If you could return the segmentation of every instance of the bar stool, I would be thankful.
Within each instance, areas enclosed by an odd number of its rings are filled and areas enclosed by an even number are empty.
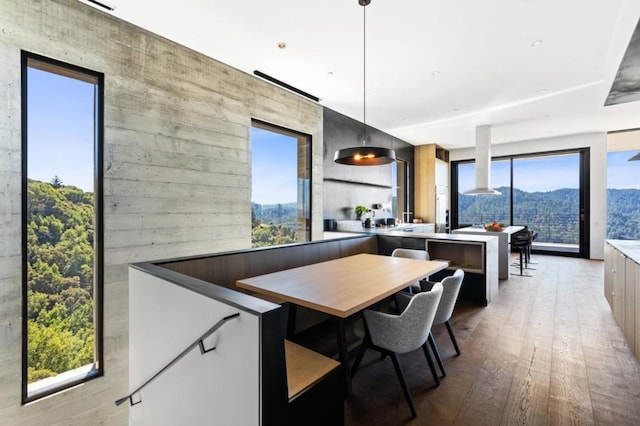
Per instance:
[[[512,275],[516,275],[530,277],[533,275],[525,272],[524,273],[524,269],[529,269],[528,265],[530,253],[530,249],[532,242],[532,232],[529,230],[524,230],[520,232],[512,235],[511,248],[519,252],[519,262],[520,274],[512,273]]]

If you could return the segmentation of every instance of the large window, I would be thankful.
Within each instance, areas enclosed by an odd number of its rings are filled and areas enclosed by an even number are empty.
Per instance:
[[[475,166],[473,162],[453,162],[453,189],[457,195],[452,206],[452,227],[472,226],[494,221],[501,222],[507,225],[526,225],[538,234],[533,248],[539,251],[577,254],[584,257],[588,257],[588,227],[586,226],[588,213],[588,148],[574,151],[524,155],[493,159],[491,163],[491,186],[503,194],[498,196],[490,195],[465,195],[463,192],[474,187]]]
[[[311,240],[311,219],[310,214],[311,198],[310,194],[311,184],[311,137],[307,135],[255,120],[253,119],[251,133],[252,184],[252,247],[260,247],[280,245]]]
[[[631,239],[636,240],[640,239],[640,161],[628,161],[639,151],[627,151],[609,152],[607,158],[607,239]]]
[[[101,206],[102,174],[101,164],[103,75],[26,53],[22,53],[23,115],[23,297],[23,401],[27,402],[98,376],[102,374],[101,308],[102,276],[102,210]]]

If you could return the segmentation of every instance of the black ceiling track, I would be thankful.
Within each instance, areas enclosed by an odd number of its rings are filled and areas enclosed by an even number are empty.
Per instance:
[[[319,98],[290,85],[277,79],[262,72],[257,70],[254,70],[253,74],[275,84],[308,98],[316,102],[319,102]]]
[[[109,11],[113,11],[114,9],[115,8],[99,1],[95,0],[85,0],[88,2],[96,5]]]

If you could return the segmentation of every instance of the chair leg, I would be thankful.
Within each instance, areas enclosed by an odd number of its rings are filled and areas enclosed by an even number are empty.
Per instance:
[[[451,339],[457,355],[459,356],[461,353],[456,339],[449,321],[448,319],[445,323],[445,325],[447,329]]]
[[[411,413],[411,416],[415,418],[417,416],[412,399],[403,374],[402,370],[400,366],[398,357],[396,353],[391,353],[389,354],[392,359],[398,378],[400,382]]]
[[[427,347],[426,342],[422,345],[423,350],[436,385],[436,386],[440,386],[440,382],[433,360],[430,355]]]
[[[442,373],[442,377],[446,377],[446,372],[444,367],[440,356],[439,351],[434,338],[431,332],[430,331],[428,338],[429,343],[436,359],[436,361]]]
[[[520,258],[520,275],[524,274],[523,273],[523,253],[522,248],[519,252]]]

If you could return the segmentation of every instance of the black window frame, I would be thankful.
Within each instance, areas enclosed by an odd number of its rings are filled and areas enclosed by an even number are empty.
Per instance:
[[[590,258],[590,252],[590,158],[590,147],[578,147],[559,150],[508,155],[492,157],[490,161],[510,160],[510,221],[509,225],[518,225],[513,223],[514,208],[513,191],[514,193],[513,182],[514,160],[536,157],[553,156],[567,154],[579,154],[579,178],[580,182],[579,195],[580,222],[579,253],[568,253],[556,251],[538,250],[534,249],[534,253],[548,254],[571,257]],[[459,190],[458,165],[474,163],[476,159],[465,159],[451,162],[450,173],[450,207],[451,230],[459,227],[459,211],[458,196]]]
[[[21,187],[22,191],[21,224],[22,245],[21,249],[22,265],[22,368],[21,401],[25,404],[62,391],[105,375],[104,360],[103,327],[104,321],[104,206],[103,196],[104,120],[104,74],[85,68],[23,50],[21,54],[21,104],[22,108],[21,119]],[[30,395],[28,391],[28,304],[27,297],[28,291],[27,256],[28,166],[27,154],[28,150],[28,104],[27,100],[28,86],[28,68],[33,66],[29,63],[37,63],[62,75],[73,78],[82,79],[78,77],[84,75],[96,84],[97,98],[94,107],[95,125],[94,146],[94,269],[93,298],[94,310],[94,332],[95,368],[88,374],[73,380],[63,380],[59,386],[51,387]]]

